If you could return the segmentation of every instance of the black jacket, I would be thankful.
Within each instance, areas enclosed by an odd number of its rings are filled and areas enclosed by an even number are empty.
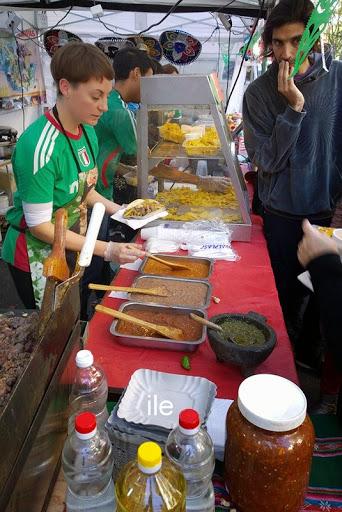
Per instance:
[[[325,254],[311,261],[308,266],[319,307],[323,331],[328,345],[328,349],[332,352],[337,369],[342,373],[342,265],[340,257],[335,254]]]

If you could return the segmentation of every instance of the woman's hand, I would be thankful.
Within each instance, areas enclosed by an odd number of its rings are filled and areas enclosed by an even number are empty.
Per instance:
[[[333,240],[323,233],[320,233],[317,229],[313,227],[306,218],[303,222],[303,229],[304,235],[298,246],[297,256],[299,261],[304,268],[313,260],[325,254],[338,254],[338,249],[336,244]]]
[[[119,264],[130,263],[134,262],[139,258],[144,258],[146,254],[142,246],[143,245],[131,243],[124,243],[108,242],[105,249],[104,254],[104,260],[114,262]]]

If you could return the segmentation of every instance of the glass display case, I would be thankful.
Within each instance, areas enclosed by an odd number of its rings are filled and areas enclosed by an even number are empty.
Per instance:
[[[218,220],[228,224],[232,231],[232,239],[248,241],[251,235],[251,222],[249,212],[249,204],[246,186],[235,153],[235,145],[232,140],[225,115],[220,90],[217,84],[216,75],[157,75],[152,77],[141,78],[141,105],[138,115],[138,196],[144,198],[153,197],[165,205],[169,213],[167,219],[174,227],[181,226],[187,221],[210,220]],[[164,217],[159,223],[166,221]]]

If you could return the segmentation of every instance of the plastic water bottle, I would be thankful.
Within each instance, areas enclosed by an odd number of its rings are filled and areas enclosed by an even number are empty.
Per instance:
[[[64,475],[68,485],[66,497],[66,506],[67,512],[93,512],[97,511],[106,512],[113,512],[115,508],[115,501],[114,484],[112,479],[113,463],[113,456],[112,447],[106,431],[102,429],[97,429],[95,415],[89,412],[85,412],[76,416],[74,432],[66,439],[62,454],[62,464]]]
[[[187,483],[187,491],[186,510],[211,511],[215,510],[215,499],[211,481],[215,464],[214,449],[212,441],[206,430],[200,426],[200,421],[199,414],[194,409],[184,409],[179,416],[179,425],[171,431],[168,437],[165,448],[165,452],[170,461],[183,472]]]
[[[108,413],[106,405],[108,396],[108,386],[106,377],[101,367],[94,363],[94,358],[92,353],[88,350],[80,350],[76,356],[76,373],[70,396],[70,411],[68,429],[69,434],[73,431],[76,415],[81,412],[88,411],[96,414],[96,422],[99,427],[104,427],[108,417]]]
[[[147,442],[139,445],[137,461],[130,462],[124,466],[117,477],[115,487],[117,508],[117,512],[140,512],[144,511],[153,512],[185,512],[186,492],[186,485],[184,476],[167,458],[163,457],[159,445],[153,442]]]

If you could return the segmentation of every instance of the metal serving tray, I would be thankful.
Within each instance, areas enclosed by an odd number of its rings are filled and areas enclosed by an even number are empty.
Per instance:
[[[199,309],[205,309],[209,306],[212,293],[212,285],[207,281],[198,279],[176,278],[165,276],[153,276],[149,274],[147,275],[138,276],[134,281],[132,285],[134,287],[139,287],[139,283],[147,279],[154,278],[152,279],[160,280],[160,284],[156,285],[162,287],[163,285],[163,281],[177,282],[184,283],[184,286],[191,286],[192,283],[199,283],[206,286],[207,290],[203,305],[197,306],[199,305],[181,306],[183,305],[172,306],[167,307],[183,307]],[[157,301],[162,301],[164,297],[157,297],[148,296],[149,301],[141,301],[141,303],[146,304],[150,304],[154,305],[157,304],[164,305]],[[136,302],[140,302],[141,294],[136,294],[135,293],[136,297],[132,298],[133,293],[128,293],[129,300]]]
[[[170,254],[160,253],[154,255],[160,258],[167,257],[178,259],[180,264],[182,263],[186,264],[193,261],[194,262],[203,261],[208,263],[208,273],[207,277],[195,278],[188,277],[184,278],[180,277],[176,277],[176,279],[184,279],[208,280],[212,273],[213,269],[213,265],[214,261],[212,259],[208,258],[184,256]],[[159,274],[152,274],[145,271],[145,267],[147,263],[148,257],[145,257],[139,269],[139,273],[149,275],[154,277],[165,277]],[[170,276],[165,276],[166,278]]]
[[[129,346],[134,346],[146,348],[155,348],[167,350],[173,350],[191,352],[195,351],[206,339],[206,326],[202,326],[202,333],[200,339],[193,341],[183,341],[185,342],[170,339],[155,337],[141,337],[132,335],[128,335],[120,333],[116,330],[118,320],[114,320],[110,328],[110,333],[116,337],[117,341],[121,344]],[[156,312],[172,309],[172,312],[177,314],[194,313],[203,318],[207,319],[207,315],[203,310],[190,308],[181,308],[148,304],[132,302],[126,302],[120,306],[119,310],[128,314],[131,311],[139,309],[140,310],[148,310]]]

